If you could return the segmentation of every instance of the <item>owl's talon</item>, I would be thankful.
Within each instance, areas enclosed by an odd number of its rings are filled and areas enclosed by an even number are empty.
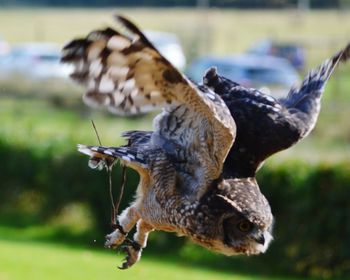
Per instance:
[[[137,242],[128,240],[125,242],[130,244],[126,245],[128,246],[122,247],[122,251],[127,253],[127,255],[123,261],[122,265],[118,267],[118,268],[123,270],[129,268],[137,262],[138,262],[141,256],[141,251],[142,251],[141,247]]]
[[[117,267],[120,268],[118,269],[124,270],[130,267],[128,263],[128,259],[129,258],[125,257],[122,262],[122,265]]]
[[[124,261],[122,264],[122,266],[118,266],[118,267],[120,270],[124,270],[130,267],[126,264],[128,263]]]

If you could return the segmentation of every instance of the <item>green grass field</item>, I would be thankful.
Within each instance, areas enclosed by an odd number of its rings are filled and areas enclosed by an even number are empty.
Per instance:
[[[226,280],[284,279],[298,279],[286,277],[256,276],[244,275],[232,272],[215,271],[204,266],[199,266],[185,259],[177,259],[167,256],[163,256],[161,251],[158,255],[147,256],[147,249],[144,253],[142,260],[136,265],[128,270],[122,271],[116,268],[122,263],[123,254],[114,252],[107,250],[96,249],[96,246],[86,247],[74,247],[57,243],[43,242],[36,240],[32,240],[33,236],[32,232],[27,230],[18,230],[4,228],[0,228],[0,280],[47,279],[57,280],[68,279],[83,279],[87,280],[112,279],[126,279],[130,280],[143,279],[150,279],[154,280],[161,279],[174,280],[178,279],[205,280],[219,279]],[[39,234],[42,229],[39,228]]]
[[[21,242],[0,240],[0,244],[1,248],[0,257],[1,266],[0,271],[0,279],[5,280],[9,279],[13,280],[18,279],[80,279],[90,280],[107,279],[127,279],[131,280],[138,279],[167,279],[171,280],[180,279],[234,279],[259,279],[255,278],[222,273],[217,273],[200,268],[193,268],[189,266],[168,262],[155,261],[148,258],[143,259],[138,265],[127,271],[121,271],[116,268],[121,264],[122,259],[121,255],[119,255],[86,249],[81,249],[62,246],[55,244],[28,242]]]

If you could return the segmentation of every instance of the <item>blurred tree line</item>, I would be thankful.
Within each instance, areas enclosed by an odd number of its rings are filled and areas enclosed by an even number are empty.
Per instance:
[[[322,8],[340,8],[349,6],[350,0],[169,0],[165,1],[157,0],[0,0],[0,6],[63,6],[61,7],[70,6],[88,6],[93,7],[114,6],[137,7],[170,7],[174,6],[193,7],[197,6],[212,7],[252,8],[290,8],[299,7]]]

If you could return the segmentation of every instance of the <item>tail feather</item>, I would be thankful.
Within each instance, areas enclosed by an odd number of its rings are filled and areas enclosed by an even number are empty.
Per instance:
[[[301,133],[302,138],[306,137],[311,132],[315,125],[320,111],[322,94],[327,83],[339,62],[346,62],[350,57],[350,43],[342,50],[329,59],[325,61],[317,68],[309,72],[299,88],[292,88],[286,98],[279,101],[288,109],[292,111],[296,110],[302,113],[300,117],[304,123],[303,130]]]
[[[77,147],[79,152],[80,152],[89,156],[90,156],[89,163],[88,161],[88,166],[93,169],[102,170],[103,168],[107,168],[112,167],[116,160],[116,158],[110,156],[103,153],[100,153],[93,150],[94,146],[89,146],[78,144]]]
[[[129,147],[114,147],[94,146],[90,146],[78,144],[78,151],[89,156],[90,156],[89,167],[100,170],[104,167],[110,167],[115,163],[117,159],[123,160],[127,165],[135,164],[143,168],[147,168],[147,158],[141,153],[136,150]]]
[[[127,141],[128,139],[128,146],[132,146],[146,144],[150,141],[151,136],[153,132],[151,131],[139,131],[133,130],[135,131],[127,131],[122,133],[122,137],[124,137]]]
[[[350,59],[350,43],[344,49],[325,61],[317,68],[310,71],[305,78],[302,83],[300,87],[295,87],[291,89],[286,99],[282,100],[283,104],[288,108],[296,108],[303,109],[304,105],[303,102],[307,100],[307,96],[314,98],[320,97],[323,91],[325,86],[339,62],[345,62]]]

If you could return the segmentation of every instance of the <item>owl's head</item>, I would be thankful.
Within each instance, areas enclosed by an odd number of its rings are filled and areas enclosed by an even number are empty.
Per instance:
[[[217,252],[227,255],[245,254],[249,255],[262,253],[266,251],[272,239],[273,216],[268,202],[260,190],[254,178],[230,179],[219,182],[216,188],[203,197],[202,206],[197,208],[199,216],[204,216],[204,219],[199,227],[203,234],[194,237],[194,241],[205,247]],[[205,222],[205,216],[207,217]]]

